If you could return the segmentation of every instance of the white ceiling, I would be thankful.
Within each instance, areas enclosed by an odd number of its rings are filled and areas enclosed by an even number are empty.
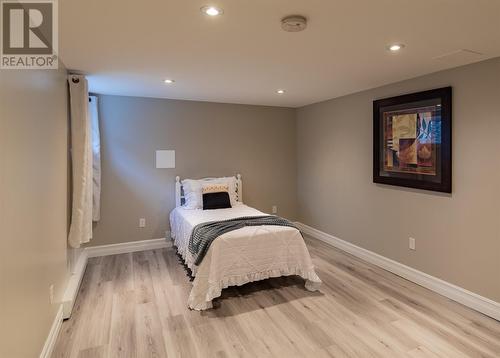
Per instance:
[[[91,91],[99,93],[138,96],[296,107],[460,65],[500,56],[500,0],[205,0],[60,0],[60,57],[67,68],[88,74]],[[280,18],[291,14],[300,14],[309,18],[308,29],[299,33],[287,33],[280,29]],[[220,6],[225,10],[222,16],[210,18],[199,11],[206,4]],[[391,54],[384,48],[392,42],[401,42],[407,45],[401,53]],[[463,49],[473,50],[483,55],[460,54],[436,58]],[[163,83],[164,78],[173,78],[177,83],[168,86]],[[287,89],[284,95],[275,94],[278,88]]]

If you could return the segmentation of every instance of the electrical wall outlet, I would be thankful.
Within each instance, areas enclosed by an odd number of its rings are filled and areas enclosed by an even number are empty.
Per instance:
[[[416,242],[415,238],[409,237],[409,249],[414,250],[416,250]]]
[[[51,284],[49,287],[49,300],[50,304],[53,304],[54,302],[54,284]]]
[[[273,207],[272,205],[272,213],[275,214],[278,212],[278,208],[275,204]]]
[[[144,228],[146,225],[146,219],[144,218],[140,218],[139,221],[139,226],[140,228]]]

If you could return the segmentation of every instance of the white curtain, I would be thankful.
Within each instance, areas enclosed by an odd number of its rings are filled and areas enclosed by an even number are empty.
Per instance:
[[[89,113],[92,129],[92,137],[93,181],[93,196],[92,219],[94,221],[100,221],[100,204],[101,182],[101,171],[100,148],[100,139],[98,109],[98,98],[95,96],[89,96]]]
[[[93,195],[93,170],[92,137],[92,122],[89,116],[89,101],[87,81],[84,76],[76,75],[70,75],[68,79],[70,96],[71,136],[71,144],[73,187],[71,225],[68,240],[70,246],[77,249],[83,243],[89,242],[92,237],[92,217]]]

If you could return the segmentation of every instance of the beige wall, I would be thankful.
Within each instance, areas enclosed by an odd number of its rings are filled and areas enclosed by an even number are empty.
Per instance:
[[[67,107],[65,69],[59,71],[49,70],[0,71],[0,357],[19,358],[38,357],[45,342],[59,305],[49,303],[49,285],[55,284],[55,301],[60,303],[67,278],[66,261],[67,199]]]
[[[500,302],[500,57],[489,61],[450,70],[312,105],[299,109],[297,115],[298,189],[298,204],[300,221],[345,240]],[[372,184],[372,101],[376,99],[449,85],[453,86],[453,194],[449,195],[382,185]],[[417,251],[408,250],[408,236],[416,237]]]
[[[245,203],[270,213],[272,205],[278,205],[279,214],[292,219],[296,217],[296,172],[295,113],[293,109],[186,101],[100,95],[99,100],[102,158],[102,194],[101,221],[95,226],[94,238],[89,245],[98,245],[164,237],[168,226],[168,215],[175,205],[175,176],[196,178],[210,176],[226,176],[241,173],[243,177]],[[176,169],[155,169],[155,152],[159,149],[171,149],[176,151]],[[146,218],[147,226],[142,229],[138,228],[138,222],[141,217]]]

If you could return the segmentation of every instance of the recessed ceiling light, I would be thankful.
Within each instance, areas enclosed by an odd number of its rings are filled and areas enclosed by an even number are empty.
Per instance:
[[[166,79],[165,78],[164,83],[169,84],[171,84],[175,82],[175,80],[171,79]]]
[[[276,92],[279,94],[284,94],[285,92],[286,91],[282,89],[278,89]]]
[[[392,44],[388,46],[387,47],[388,50],[392,52],[397,52],[401,50],[401,49],[405,47],[405,45],[404,44],[396,43],[397,44]]]
[[[223,14],[223,10],[220,8],[219,8],[212,6],[205,6],[201,8],[201,10],[202,12],[209,16],[217,16]]]

